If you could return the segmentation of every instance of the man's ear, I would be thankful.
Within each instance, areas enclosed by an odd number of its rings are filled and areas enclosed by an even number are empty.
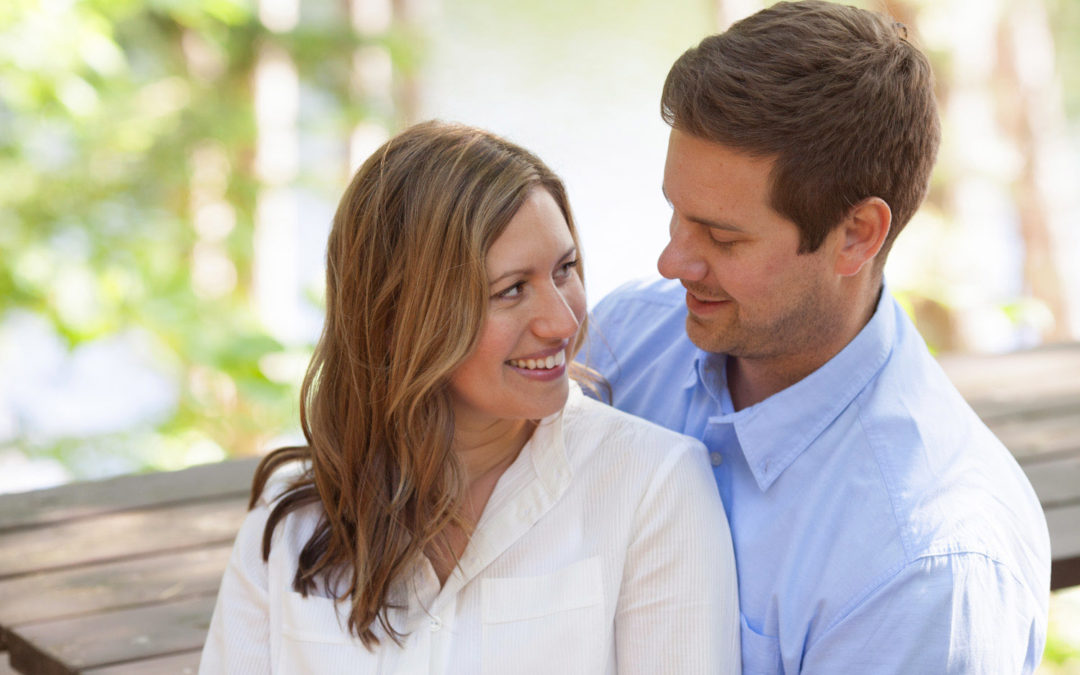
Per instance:
[[[842,276],[854,276],[879,253],[887,237],[891,223],[891,209],[885,201],[877,197],[870,197],[855,205],[845,218],[840,227],[843,238],[835,259],[835,272]]]

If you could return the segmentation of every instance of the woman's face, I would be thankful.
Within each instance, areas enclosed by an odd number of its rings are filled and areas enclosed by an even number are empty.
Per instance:
[[[583,285],[576,269],[578,253],[567,224],[554,198],[543,187],[534,189],[488,252],[486,264],[490,295],[488,312],[477,346],[451,377],[450,386],[454,402],[456,426],[473,429],[486,428],[501,421],[539,419],[561,410],[568,396],[567,361],[573,350],[575,336],[587,310]]]

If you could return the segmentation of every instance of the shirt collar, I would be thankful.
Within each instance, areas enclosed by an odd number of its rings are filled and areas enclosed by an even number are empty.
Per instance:
[[[884,284],[873,316],[853,340],[831,359],[804,379],[758,403],[742,410],[712,417],[709,421],[733,424],[744,456],[759,488],[765,492],[779,476],[840,414],[883,366],[893,348],[896,320],[893,301]],[[718,382],[702,379],[702,383],[719,400],[724,394],[716,386],[726,389],[726,377],[721,369]],[[695,373],[707,374],[711,371],[696,364],[708,364],[708,354],[703,352],[695,364]]]
[[[584,396],[577,382],[570,380],[568,398],[564,407],[552,415],[540,421],[529,443],[529,450],[535,472],[548,494],[553,497],[561,496],[568,486],[572,476],[571,466],[567,456],[564,432],[564,413],[569,408],[575,408],[581,405]]]

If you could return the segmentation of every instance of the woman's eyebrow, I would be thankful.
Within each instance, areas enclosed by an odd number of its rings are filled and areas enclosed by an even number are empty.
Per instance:
[[[506,278],[518,275],[527,276],[534,272],[533,268],[520,268],[507,271],[494,278],[489,281],[489,285],[493,285]]]
[[[518,268],[509,270],[490,280],[488,285],[493,285],[506,278],[518,275],[527,276],[533,274],[536,270],[530,266],[526,268]],[[577,252],[577,245],[571,245],[559,259],[560,263],[573,255]]]

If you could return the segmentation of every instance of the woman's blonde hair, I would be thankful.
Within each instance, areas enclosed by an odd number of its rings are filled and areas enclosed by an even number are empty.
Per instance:
[[[274,504],[264,531],[262,554],[268,560],[273,529],[289,512],[317,502],[324,514],[300,555],[293,588],[306,595],[321,584],[326,595],[352,603],[347,627],[370,648],[379,642],[373,630],[376,620],[395,642],[403,636],[388,620],[388,592],[430,546],[440,546],[449,526],[459,525],[465,482],[452,448],[454,421],[448,384],[450,376],[476,345],[490,300],[485,255],[534,188],[548,190],[560,208],[576,245],[578,241],[564,188],[559,178],[533,154],[488,132],[456,124],[428,122],[411,127],[384,144],[361,166],[341,199],[327,244],[326,321],[301,389],[301,422],[308,446],[277,449],[261,461],[253,482],[252,507],[275,469],[292,460],[305,460],[309,467]],[[585,329],[584,321],[575,344],[580,345]]]

